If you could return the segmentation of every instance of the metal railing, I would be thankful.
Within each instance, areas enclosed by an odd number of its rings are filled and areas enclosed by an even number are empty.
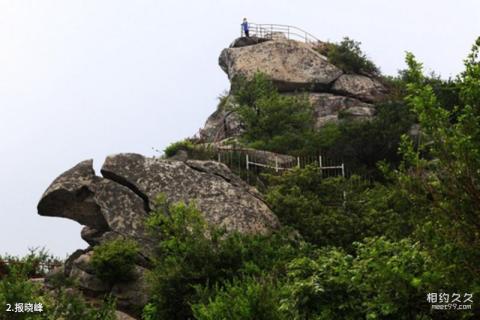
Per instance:
[[[268,24],[248,23],[249,27],[249,36],[255,36],[261,38],[274,39],[277,35],[284,36],[288,39],[292,40],[301,41],[306,43],[313,44],[320,42],[320,40],[311,34],[299,28],[293,26],[278,24]],[[242,25],[240,32],[241,36],[245,36]]]

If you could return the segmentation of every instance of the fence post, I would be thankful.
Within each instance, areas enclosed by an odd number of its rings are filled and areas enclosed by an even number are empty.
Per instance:
[[[297,165],[299,169],[301,167],[300,162],[300,158],[298,155],[297,160]]]
[[[221,154],[222,153],[218,152],[217,157],[217,161],[221,163]]]
[[[275,157],[275,169],[277,173],[278,171],[278,159],[276,155]]]
[[[246,169],[249,170],[249,156],[250,155],[246,154]]]
[[[345,173],[344,164],[343,161],[341,166],[342,172],[342,177],[345,178]]]

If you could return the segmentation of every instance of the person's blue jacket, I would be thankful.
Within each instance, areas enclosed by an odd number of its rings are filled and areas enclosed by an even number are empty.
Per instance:
[[[246,21],[242,23],[243,30],[246,32],[250,30],[249,29],[248,22]]]

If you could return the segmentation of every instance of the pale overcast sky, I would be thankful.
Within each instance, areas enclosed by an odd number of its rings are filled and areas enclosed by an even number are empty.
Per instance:
[[[61,257],[87,244],[80,239],[81,226],[70,220],[37,216],[36,205],[42,193],[58,175],[84,159],[94,158],[97,171],[106,155],[121,152],[134,152],[153,156],[152,146],[161,150],[169,143],[194,134],[216,107],[216,97],[230,86],[226,77],[217,64],[218,55],[239,33],[239,25],[245,15],[252,22],[296,25],[324,40],[338,41],[345,35],[362,42],[362,47],[386,74],[394,74],[404,66],[404,51],[413,51],[429,70],[435,70],[444,77],[453,76],[462,70],[462,62],[479,32],[480,1],[476,0],[443,1],[439,0],[337,0],[333,1],[249,0],[235,1],[127,0],[0,0],[0,253],[25,254],[29,247],[40,246]]]

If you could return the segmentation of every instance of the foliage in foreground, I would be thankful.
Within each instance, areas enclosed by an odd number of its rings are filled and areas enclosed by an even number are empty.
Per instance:
[[[401,146],[401,157],[398,162],[386,161],[380,167],[385,176],[383,182],[367,183],[354,179],[326,179],[314,168],[294,170],[280,177],[272,178],[267,199],[284,224],[296,228],[302,238],[295,237],[296,245],[304,249],[303,253],[289,251],[291,234],[275,234],[283,241],[272,243],[267,236],[253,243],[249,236],[229,235],[206,225],[194,208],[183,204],[164,207],[155,228],[166,228],[159,233],[167,236],[159,240],[159,257],[153,280],[156,285],[152,301],[145,310],[146,319],[186,319],[193,316],[200,319],[423,319],[471,319],[480,313],[474,298],[473,310],[459,311],[432,311],[426,299],[428,293],[472,293],[475,297],[480,294],[479,273],[479,227],[480,119],[479,114],[480,98],[478,48],[477,44],[466,62],[466,70],[456,82],[460,105],[452,108],[443,97],[437,98],[438,91],[432,87],[432,81],[421,74],[421,65],[409,54],[405,89],[408,94],[406,101],[418,119],[421,129],[421,139],[414,142],[405,134],[394,143]],[[394,136],[399,137],[407,126],[400,125]],[[261,298],[270,306],[268,310],[260,308]],[[399,118],[387,116],[394,123]],[[172,304],[181,308],[172,311]],[[252,101],[257,101],[254,91]]]
[[[222,229],[207,225],[201,214],[193,204],[178,203],[169,204],[160,196],[157,208],[148,219],[148,224],[154,235],[159,235],[155,267],[151,275],[152,291],[152,301],[145,309],[144,315],[145,319],[187,319],[192,316],[192,304],[206,303],[229,282],[237,283],[246,277],[261,279],[266,272],[273,277],[281,277],[285,272],[286,263],[295,257],[308,254],[309,245],[300,242],[287,230],[269,235],[243,235],[236,233],[227,233]],[[194,308],[199,312],[202,306],[198,305]]]
[[[5,260],[14,261],[14,263],[8,264],[8,270],[0,278],[0,320],[34,320],[38,319],[53,320],[63,319],[76,320],[114,320],[115,302],[112,298],[106,297],[104,303],[99,306],[93,306],[86,301],[82,296],[71,289],[67,289],[64,283],[57,283],[55,289],[51,290],[45,290],[40,283],[35,282],[31,280],[31,276],[45,276],[45,269],[40,265],[43,263],[49,263],[57,260],[43,250],[34,250],[29,254],[23,258],[7,257],[0,257],[0,261]],[[9,312],[5,310],[9,304],[14,311],[16,303],[21,303],[42,304],[43,308],[43,312],[33,313],[27,312],[21,313]]]
[[[296,169],[279,176],[270,176],[270,187],[265,198],[283,224],[293,227],[301,233],[305,240],[319,246],[337,246],[351,252],[353,242],[369,237],[384,235],[391,239],[401,239],[409,235],[412,231],[413,226],[412,215],[417,215],[417,222],[420,217],[410,207],[408,200],[396,190],[377,183],[372,184],[356,176],[346,179],[340,177],[334,178],[323,178],[322,173],[317,167],[311,166],[304,169]]]
[[[430,292],[438,289],[437,285],[441,285],[440,276],[435,267],[435,263],[429,254],[423,249],[419,243],[415,243],[408,239],[392,242],[381,238],[367,238],[361,243],[354,243],[355,249],[355,255],[346,254],[343,250],[335,248],[320,250],[317,259],[302,258],[292,261],[289,265],[287,291],[291,294],[291,298],[285,299],[281,308],[288,311],[293,319],[430,319],[429,306],[425,298],[425,292]]]

